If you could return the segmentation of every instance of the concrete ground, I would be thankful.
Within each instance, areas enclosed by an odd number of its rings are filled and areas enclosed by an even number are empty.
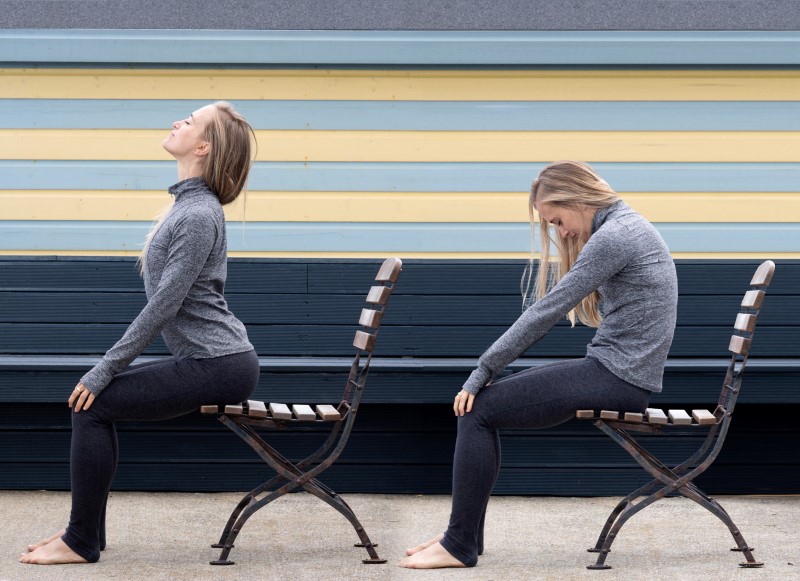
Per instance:
[[[800,579],[800,497],[723,497],[719,498],[765,566],[759,569],[739,569],[740,553],[729,552],[734,542],[723,524],[702,508],[683,498],[664,499],[638,514],[625,525],[608,558],[612,570],[590,571],[584,567],[595,560],[585,549],[592,545],[616,498],[494,497],[490,503],[486,526],[486,549],[477,567],[466,570],[413,571],[396,567],[405,549],[443,530],[449,514],[449,496],[345,495],[388,564],[362,565],[366,552],[352,546],[357,537],[347,521],[336,512],[309,494],[292,494],[263,509],[248,522],[232,551],[233,566],[215,567],[208,564],[219,552],[210,548],[240,494],[112,493],[108,509],[108,547],[99,563],[91,565],[38,566],[18,564],[17,556],[27,543],[49,535],[65,522],[70,505],[67,492],[0,491],[0,545],[6,548],[0,560],[0,581],[185,580],[338,580],[459,580],[546,580],[637,581],[744,580],[751,581]]]

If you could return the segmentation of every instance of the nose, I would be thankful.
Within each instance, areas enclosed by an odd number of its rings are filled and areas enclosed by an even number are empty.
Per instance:
[[[560,230],[560,233],[563,238],[567,238],[569,236],[569,232],[566,228],[562,227],[558,230]]]
[[[172,125],[173,129],[178,129],[180,126],[180,121],[174,121]]]

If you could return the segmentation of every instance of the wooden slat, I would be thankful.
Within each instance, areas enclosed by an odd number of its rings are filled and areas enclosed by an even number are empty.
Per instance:
[[[382,312],[370,309],[362,309],[361,314],[359,320],[359,324],[366,327],[374,328],[378,328],[380,324],[383,313]]]
[[[325,421],[334,421],[339,420],[341,416],[337,409],[330,405],[316,405],[316,411],[319,416]]]
[[[684,410],[672,409],[668,411],[668,415],[669,419],[674,425],[691,425],[692,419]]]
[[[301,404],[293,404],[292,407],[292,411],[297,419],[301,421],[315,421],[317,416],[314,411],[310,406]]]
[[[762,287],[766,287],[770,284],[775,268],[774,262],[767,260],[759,266],[751,280],[751,286]]]
[[[649,423],[654,424],[667,424],[668,422],[667,416],[664,414],[662,410],[654,408],[647,408],[645,411],[645,415],[646,415]]]
[[[628,422],[637,423],[641,423],[643,420],[643,414],[641,413],[626,412],[624,415],[624,421]]]
[[[376,281],[381,282],[396,282],[402,268],[402,262],[399,258],[393,257],[385,260],[375,278]]]
[[[280,403],[269,403],[269,410],[273,418],[279,420],[292,420],[292,414],[288,407],[284,404]]]
[[[576,417],[579,419],[590,419],[595,417],[595,415],[594,410],[578,410],[576,413]]]
[[[235,415],[244,415],[243,406],[240,404],[236,404],[234,405],[226,405],[224,409],[224,414]]]
[[[736,318],[734,326],[735,329],[744,332],[751,332],[755,329],[757,319],[756,315],[751,314],[739,313]]]
[[[373,304],[378,304],[382,305],[386,304],[387,300],[391,293],[391,288],[383,286],[372,286],[369,291],[366,300],[366,302]]]
[[[744,337],[734,335],[731,337],[728,350],[741,355],[746,355],[749,349],[752,340]]]
[[[703,425],[711,425],[716,424],[716,418],[713,413],[703,409],[693,409],[692,412],[692,417],[698,424]]]
[[[200,409],[200,413],[203,414],[215,414],[219,413],[219,406],[215,405],[203,405]]]
[[[610,420],[614,420],[618,419],[619,415],[620,414],[616,411],[602,410],[600,413],[600,418],[603,419]]]
[[[374,346],[375,336],[365,332],[361,331],[356,331],[355,336],[353,342],[353,346],[365,351],[371,352]]]
[[[746,292],[742,301],[741,306],[745,308],[752,308],[756,309],[760,308],[764,298],[765,294],[762,290],[751,290]]]
[[[267,411],[265,403],[262,401],[252,400],[248,400],[248,407],[249,411],[248,415],[251,417],[262,418],[267,418]]]

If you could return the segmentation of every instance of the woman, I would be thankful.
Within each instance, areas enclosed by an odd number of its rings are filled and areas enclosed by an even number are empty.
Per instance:
[[[450,521],[446,532],[408,551],[400,566],[411,568],[472,567],[482,552],[485,510],[500,467],[499,429],[544,428],[568,421],[578,409],[645,410],[651,394],[660,391],[664,365],[674,332],[677,302],[677,278],[669,250],[654,227],[617,197],[614,191],[586,164],[564,160],[547,166],[533,184],[529,202],[532,228],[534,207],[539,214],[542,251],[535,286],[537,300],[479,359],[479,364],[456,396],[453,408],[459,422],[453,469],[453,495]],[[598,328],[584,358],[538,366],[493,382],[493,378],[566,316],[574,323],[576,315],[584,323]],[[551,242],[558,248],[559,262],[551,262],[549,254]],[[558,234],[550,241],[549,224]],[[603,317],[598,308],[602,297]]]
[[[226,273],[227,245],[222,205],[234,201],[244,188],[252,161],[251,128],[230,103],[218,102],[194,111],[188,118],[176,122],[161,146],[177,160],[179,181],[169,189],[175,200],[148,236],[140,260],[148,302],[124,334],[95,367],[82,377],[67,402],[72,409],[71,477],[72,509],[68,527],[51,537],[28,547],[28,552],[19,557],[22,563],[45,564],[97,562],[105,543],[105,506],[118,458],[115,421],[163,420],[196,411],[201,404],[223,404],[246,400],[255,389],[259,374],[259,362],[242,323],[228,309],[223,294]],[[173,357],[139,365],[129,365],[160,332]]]

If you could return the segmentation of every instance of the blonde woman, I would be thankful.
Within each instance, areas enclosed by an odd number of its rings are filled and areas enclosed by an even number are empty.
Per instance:
[[[175,200],[148,236],[140,260],[148,302],[124,334],[95,367],[85,374],[67,399],[73,413],[70,463],[72,507],[68,528],[31,546],[19,559],[23,563],[48,564],[97,562],[105,545],[105,506],[118,458],[115,421],[163,420],[192,412],[204,403],[234,403],[248,398],[255,389],[259,374],[259,362],[242,323],[228,309],[223,293],[226,276],[227,242],[222,205],[234,201],[244,188],[253,157],[253,129],[229,103],[219,102],[201,108],[175,124],[161,146],[177,160],[179,182],[168,189]],[[140,365],[129,365],[160,332],[173,357]]]
[[[542,249],[535,286],[536,300],[520,317],[479,359],[478,365],[455,397],[453,408],[459,422],[453,469],[453,494],[450,521],[446,532],[408,551],[400,566],[411,568],[473,567],[483,550],[483,525],[487,504],[500,467],[499,429],[544,428],[568,421],[578,409],[645,410],[652,393],[661,391],[664,365],[673,338],[677,303],[677,278],[670,252],[655,227],[620,200],[610,186],[588,166],[580,162],[564,161],[548,165],[533,184],[529,201],[532,226],[536,209],[539,215]],[[565,317],[575,323],[575,317],[598,329],[583,358],[539,366],[494,381],[494,377]],[[558,260],[551,261],[549,253],[551,241],[558,250]],[[552,225],[555,235],[548,234]]]

